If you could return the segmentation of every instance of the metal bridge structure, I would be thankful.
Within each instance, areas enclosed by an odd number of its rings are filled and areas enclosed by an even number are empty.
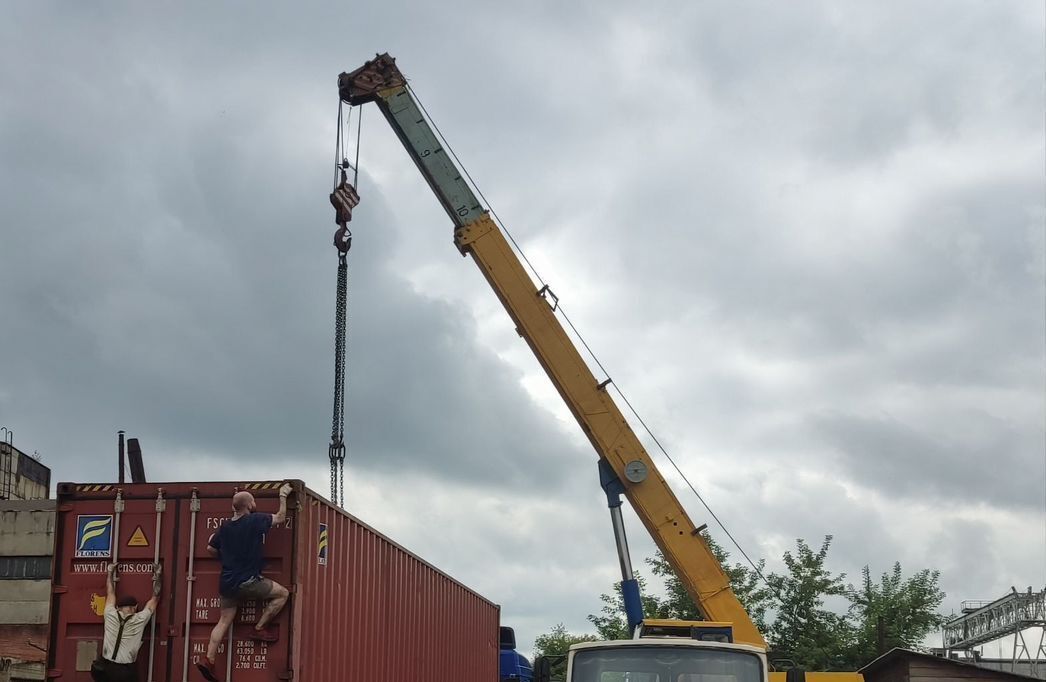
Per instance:
[[[945,624],[943,628],[943,646],[946,651],[972,651],[975,647],[1008,637],[1013,637],[1012,671],[1016,672],[1018,661],[1028,661],[1033,676],[1037,676],[1039,665],[1046,664],[1046,588],[1035,593],[1030,586],[1026,592],[1018,592],[1015,587],[1010,594],[993,601],[965,601],[961,603],[962,614]],[[1037,635],[1029,634],[1037,629]]]

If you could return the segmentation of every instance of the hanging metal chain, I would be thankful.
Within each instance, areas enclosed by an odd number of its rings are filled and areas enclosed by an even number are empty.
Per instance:
[[[344,476],[343,472],[346,449],[344,441],[344,407],[346,338],[347,326],[347,297],[348,291],[347,278],[347,252],[339,252],[339,262],[337,276],[337,283],[335,325],[335,376],[331,438],[329,450],[331,473],[331,500],[340,506],[344,505]]]
[[[360,201],[355,187],[358,177],[359,131],[357,131],[356,168],[349,164],[345,148],[345,134],[342,116],[342,103],[339,101],[335,164],[335,178],[330,200],[336,212],[335,221],[339,226],[334,237],[334,244],[338,252],[339,261],[337,279],[335,322],[335,376],[331,435],[329,449],[331,493],[331,501],[344,507],[344,463],[346,456],[346,448],[344,440],[344,408],[346,356],[348,280],[347,254],[351,246],[352,234],[347,225],[352,217],[352,210]],[[351,168],[354,172],[353,183],[348,182],[347,172]]]

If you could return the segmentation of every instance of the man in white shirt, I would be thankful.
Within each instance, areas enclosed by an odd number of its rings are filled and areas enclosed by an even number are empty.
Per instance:
[[[135,662],[146,628],[156,609],[161,589],[160,566],[155,565],[153,575],[153,595],[141,611],[137,610],[138,600],[130,595],[116,596],[116,564],[110,564],[108,568],[106,601],[103,614],[104,630],[102,654],[92,667],[91,673],[95,682],[139,682],[139,676]]]

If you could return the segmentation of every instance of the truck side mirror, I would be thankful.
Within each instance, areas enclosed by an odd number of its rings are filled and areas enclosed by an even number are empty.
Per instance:
[[[538,656],[535,660],[533,665],[534,673],[534,682],[551,682],[551,662],[546,658],[542,656]]]
[[[513,628],[501,625],[499,635],[499,648],[502,650],[516,650],[516,640]]]

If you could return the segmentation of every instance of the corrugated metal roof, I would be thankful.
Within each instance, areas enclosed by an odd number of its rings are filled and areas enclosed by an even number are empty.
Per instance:
[[[1040,682],[1040,678],[977,665],[971,662],[952,659],[901,648],[895,648],[882,655],[863,667],[858,672],[867,678],[869,674],[873,675],[883,667],[901,659],[917,659],[942,665],[955,666],[964,670],[973,669],[1002,676],[1016,680],[1034,680]]]

